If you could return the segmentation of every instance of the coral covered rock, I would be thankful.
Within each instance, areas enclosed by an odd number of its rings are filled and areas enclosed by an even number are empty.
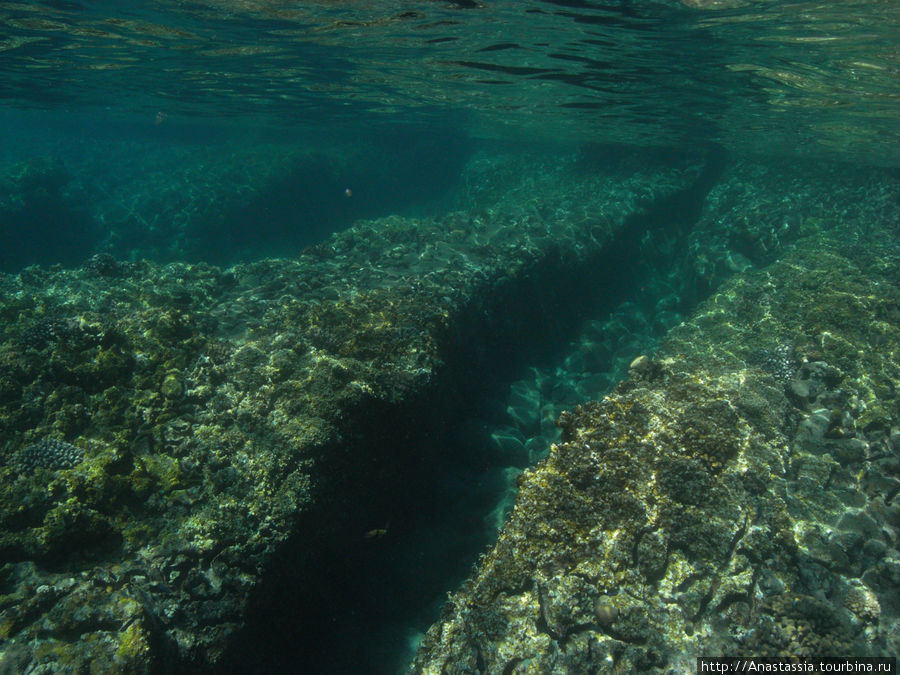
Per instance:
[[[782,259],[761,270],[738,275],[667,336],[654,360],[661,370],[652,380],[635,373],[603,400],[579,405],[558,419],[564,433],[545,461],[522,476],[518,501],[495,546],[482,559],[475,574],[451,598],[440,621],[430,628],[409,672],[418,673],[475,672],[689,672],[696,656],[722,654],[814,656],[825,654],[890,655],[896,650],[897,596],[888,567],[900,554],[892,511],[898,488],[898,456],[889,434],[898,421],[895,382],[900,381],[898,304],[900,296],[895,234],[888,231],[849,250],[843,247],[847,231],[799,240]],[[766,298],[763,317],[745,298]]]

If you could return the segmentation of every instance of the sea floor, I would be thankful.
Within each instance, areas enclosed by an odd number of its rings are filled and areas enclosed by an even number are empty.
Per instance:
[[[215,222],[212,206],[246,156],[201,174],[210,186],[187,197],[172,192],[151,238],[128,236],[128,218],[113,215],[123,193],[143,221],[156,207],[152,176],[110,187],[80,215],[104,231],[105,250],[70,266],[33,266],[0,276],[0,646],[0,665],[14,671],[81,669],[104,663],[123,672],[156,672],[170,667],[263,672],[302,663],[315,672],[397,672],[414,658],[413,671],[539,672],[604,667],[664,672],[688,656],[711,652],[885,654],[896,652],[900,415],[896,395],[900,309],[897,182],[882,170],[733,159],[713,150],[687,159],[618,150],[605,153],[474,152],[461,169],[458,193],[430,213],[362,218],[285,256],[218,264],[159,260],[197,250]],[[72,187],[50,163],[16,167],[5,179],[0,208],[26,226],[39,190],[56,189],[55,216],[70,216]],[[234,232],[253,227],[254,207],[284,188],[272,176],[308,170],[310,158],[281,153],[221,207]]]

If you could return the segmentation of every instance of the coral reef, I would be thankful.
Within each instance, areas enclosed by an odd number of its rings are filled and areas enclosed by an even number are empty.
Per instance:
[[[40,467],[52,470],[65,469],[70,469],[85,459],[83,451],[79,448],[63,441],[45,439],[25,447],[13,457],[11,465],[21,471],[28,472]]]
[[[473,576],[450,598],[440,620],[428,630],[410,673],[668,672],[690,670],[695,656],[717,654],[812,656],[825,654],[890,655],[897,652],[897,497],[900,487],[896,383],[900,378],[900,329],[896,217],[871,223],[866,238],[851,221],[794,241],[770,264],[738,274],[663,339],[650,367],[637,368],[603,400],[578,405],[558,418],[563,437],[542,463],[521,475],[519,496],[495,546],[483,556]]]
[[[62,667],[79,670],[103,663],[126,672],[145,672],[171,662],[207,667],[218,663],[245,619],[248,603],[283,548],[309,536],[325,546],[345,535],[339,523],[348,507],[334,496],[401,488],[403,461],[390,445],[361,446],[358,439],[379,430],[388,410],[394,418],[427,392],[463,381],[485,364],[473,356],[476,345],[488,363],[505,349],[505,336],[534,321],[533,301],[558,304],[627,221],[694,180],[699,165],[659,166],[640,171],[579,176],[564,157],[552,174],[559,204],[545,214],[512,198],[476,215],[462,211],[431,218],[391,217],[359,223],[292,259],[269,259],[224,269],[205,264],[124,262],[98,255],[77,269],[29,267],[0,281],[0,665],[16,669]],[[597,214],[597,220],[572,219],[567,203]],[[565,284],[533,286],[534,278],[569,279]],[[503,338],[489,349],[479,341],[483,335]],[[593,201],[570,201],[565,187]],[[23,457],[34,470],[19,470]]]
[[[582,329],[556,369],[536,367],[512,385],[502,407],[511,421],[495,440],[523,465],[545,454],[558,412],[563,437],[543,463],[519,476],[519,498],[499,540],[426,638],[415,665],[422,672],[586,669],[613,661],[622,669],[664,669],[697,650],[810,653],[818,649],[863,653],[890,652],[895,611],[898,420],[894,392],[900,299],[897,292],[896,225],[886,182],[857,185],[845,195],[873,218],[865,231],[828,214],[812,230],[776,244],[778,253],[748,262],[687,320],[686,267],[642,269],[692,241],[693,230],[665,228],[669,198],[689,192],[703,170],[702,164],[652,165],[639,159],[614,171],[582,171],[575,157],[522,158],[477,157],[464,178],[472,187],[460,210],[439,216],[361,221],[292,259],[266,259],[225,269],[206,264],[126,262],[98,255],[76,269],[29,267],[0,281],[0,669],[81,669],[104,664],[124,672],[222,666],[256,603],[285,590],[278,583],[316,584],[296,573],[319,548],[340,548],[366,530],[347,514],[366,511],[368,498],[404,488],[412,463],[427,465],[428,457],[407,457],[395,444],[436,391],[462,391],[500,373],[513,340],[522,348]],[[630,379],[600,402],[584,403],[627,374]],[[616,291],[643,282],[633,301]],[[729,202],[734,216],[756,203]],[[495,169],[501,181],[481,183]]]

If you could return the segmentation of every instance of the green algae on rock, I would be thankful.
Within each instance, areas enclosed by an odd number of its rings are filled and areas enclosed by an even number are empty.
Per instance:
[[[0,623],[4,665],[82,669],[106,663],[123,672],[144,672],[171,662],[214,668],[246,619],[247,606],[280,551],[291,542],[340,536],[341,505],[328,507],[339,489],[344,496],[373,481],[372,466],[395,478],[381,489],[398,489],[404,479],[388,445],[354,453],[354,441],[379,428],[386,412],[400,419],[403,406],[467,373],[445,364],[471,362],[472,336],[506,336],[523,317],[533,322],[533,299],[552,304],[582,276],[626,222],[695,180],[701,165],[645,167],[640,173],[578,175],[566,157],[543,176],[559,204],[545,213],[512,197],[474,216],[462,211],[435,218],[389,218],[359,223],[294,259],[264,260],[224,270],[205,264],[120,263],[94,257],[78,270],[31,268],[0,278],[0,451],[5,459],[48,438],[82,449],[85,461],[21,472],[6,461],[0,467]],[[566,274],[569,286],[534,285],[535,278]],[[570,217],[574,211],[593,213],[597,220]],[[530,178],[509,189],[523,195]]]
[[[697,655],[738,654],[793,656],[894,654],[897,650],[897,572],[896,499],[900,486],[896,428],[900,421],[894,384],[900,380],[900,297],[896,218],[869,239],[850,226],[798,240],[769,266],[737,275],[667,336],[654,359],[660,371],[652,378],[632,377],[600,402],[586,403],[559,417],[564,436],[540,465],[521,476],[518,501],[495,546],[482,558],[474,575],[450,599],[440,620],[428,631],[409,672],[668,672],[690,670]],[[778,357],[773,361],[759,358],[760,349]]]

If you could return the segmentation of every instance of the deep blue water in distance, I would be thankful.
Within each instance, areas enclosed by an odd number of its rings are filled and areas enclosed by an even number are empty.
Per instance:
[[[654,148],[680,157],[713,149],[733,157],[842,162],[849,167],[899,167],[898,3],[713,0],[649,1],[532,0],[397,2],[238,0],[162,0],[145,4],[85,0],[0,4],[0,195],[19,194],[22,204],[0,204],[0,272],[14,273],[31,264],[77,266],[98,251],[120,258],[229,264],[270,256],[291,256],[360,220],[398,214],[425,217],[459,208],[462,170],[475,154],[526,148],[551,155],[587,148]],[[444,467],[453,524],[440,531],[426,519],[409,526],[412,534],[371,564],[371,586],[403,582],[406,567],[453,557],[447,567],[416,578],[386,606],[383,595],[359,599],[359,614],[320,636],[323,651],[352,643],[343,660],[313,659],[321,668],[348,668],[352,659],[366,659],[374,672],[392,672],[409,657],[407,641],[426,628],[445,594],[459,583],[492,533],[484,524],[503,487],[501,467]],[[472,442],[489,422],[474,421],[443,442]]]
[[[169,2],[134,7],[113,3],[7,3],[0,8],[4,31],[0,64],[0,159],[8,165],[35,158],[52,159],[56,166],[42,170],[52,196],[29,216],[29,226],[9,221],[1,239],[0,270],[13,271],[33,262],[75,264],[97,249],[127,258],[207,260],[221,263],[298,250],[359,218],[451,207],[458,172],[471,152],[487,143],[664,147],[687,154],[712,144],[739,155],[837,160],[857,164],[896,164],[896,3],[746,2],[742,0],[668,0],[661,2],[467,2],[389,3]],[[301,165],[284,158],[282,187],[270,185],[264,231],[240,219],[221,227],[192,198],[240,181],[236,169],[264,161],[262,155],[302,151],[316,157]],[[191,220],[166,230],[146,221],[146,210]],[[151,194],[183,190],[159,208]],[[222,173],[206,172],[206,183],[189,169],[211,164]],[[232,167],[221,167],[225,155],[238,155]],[[349,187],[354,199],[340,199]]]
[[[452,205],[454,179],[469,153],[484,143],[659,146],[690,154],[711,143],[739,155],[835,159],[855,164],[895,164],[898,153],[896,114],[896,3],[751,2],[728,0],[599,3],[575,1],[387,3],[319,2],[166,1],[136,7],[110,3],[8,3],[0,6],[4,32],[0,65],[0,159],[8,165],[24,159],[51,158],[59,165],[43,174],[61,203],[44,203],[27,228],[11,223],[3,234],[0,267],[10,272],[31,262],[75,264],[96,249],[120,256],[222,261],[298,250],[359,218],[405,212],[429,204],[432,211]],[[205,183],[186,177],[190,164],[218,163],[216,156],[245,153],[234,164],[259,162],[266,146],[283,152],[302,150],[317,157],[291,174],[283,186],[282,213],[272,199],[269,231],[246,233],[246,223],[211,224],[188,202],[191,191],[208,192],[237,180],[233,167]],[[174,231],[144,232],[151,193],[176,189],[184,188],[183,204],[166,203],[167,215],[190,212],[193,241],[173,243]],[[34,239],[55,239],[58,245],[34,245]],[[61,218],[78,222],[76,229],[59,226]],[[348,186],[355,198],[340,200]]]

